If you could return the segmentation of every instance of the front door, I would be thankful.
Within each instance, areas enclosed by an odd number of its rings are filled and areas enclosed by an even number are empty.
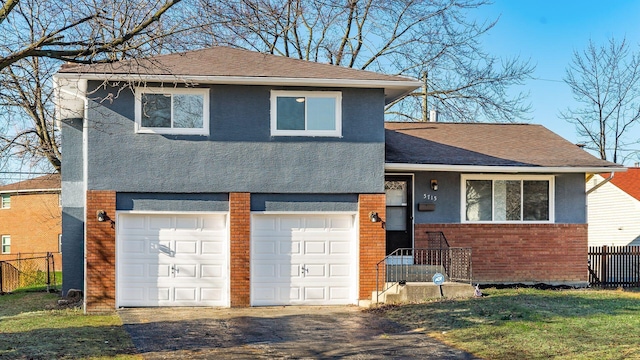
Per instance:
[[[412,177],[404,175],[388,175],[385,179],[386,209],[386,254],[388,255],[399,248],[412,248],[413,244],[413,238],[412,215],[413,211],[412,192]]]

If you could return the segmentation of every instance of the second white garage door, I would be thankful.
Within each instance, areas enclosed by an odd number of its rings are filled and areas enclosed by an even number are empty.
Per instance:
[[[116,284],[117,306],[228,306],[228,231],[226,214],[143,214],[123,213],[118,216],[117,243],[117,280]]]
[[[251,306],[284,305],[327,305],[354,304],[357,300],[357,248],[355,214],[321,214],[317,215],[279,214],[253,214],[251,221]]]

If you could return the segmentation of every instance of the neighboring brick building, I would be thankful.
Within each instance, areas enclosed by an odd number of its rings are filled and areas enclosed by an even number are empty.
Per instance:
[[[52,174],[7,185],[0,186],[0,196],[2,200],[0,207],[0,260],[4,260],[46,255],[47,251],[53,253],[56,270],[60,270],[62,266],[60,248],[61,220],[60,194],[61,190],[60,174]]]

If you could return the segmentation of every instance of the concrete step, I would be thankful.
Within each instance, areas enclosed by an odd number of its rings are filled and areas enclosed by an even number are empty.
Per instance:
[[[407,282],[405,285],[397,285],[386,292],[378,295],[378,299],[379,303],[385,303],[389,304],[396,303],[419,302],[431,299],[446,298],[465,298],[474,296],[474,287],[466,283],[446,282],[440,286],[430,283]],[[374,291],[372,302],[376,303],[376,295]]]

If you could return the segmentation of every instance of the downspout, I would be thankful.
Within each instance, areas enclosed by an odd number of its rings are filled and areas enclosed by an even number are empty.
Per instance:
[[[602,186],[607,183],[611,181],[614,177],[615,172],[611,172],[609,177],[607,178],[603,181],[597,184],[588,190],[586,191],[586,195],[588,195]],[[588,180],[587,178],[587,182],[589,180],[592,175],[591,174]]]

